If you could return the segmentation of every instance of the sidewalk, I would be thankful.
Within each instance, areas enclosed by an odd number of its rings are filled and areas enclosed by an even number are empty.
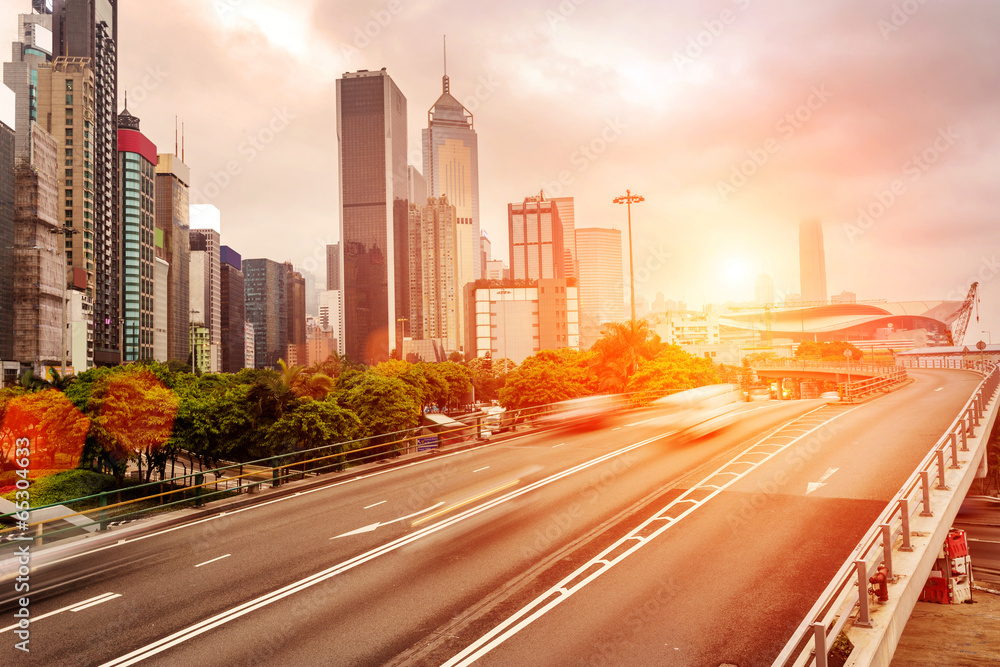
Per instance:
[[[1000,595],[974,589],[972,593],[973,604],[944,605],[918,601],[904,630],[891,662],[891,667],[925,667],[929,665],[938,665],[950,667],[975,667],[1000,664]],[[981,587],[1000,591],[1000,581],[979,580],[974,583]]]

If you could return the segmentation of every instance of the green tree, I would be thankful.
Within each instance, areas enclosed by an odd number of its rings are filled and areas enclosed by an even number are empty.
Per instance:
[[[411,387],[398,378],[388,377],[372,372],[356,373],[350,381],[343,384],[334,395],[337,404],[357,415],[361,425],[360,436],[371,438],[370,444],[374,445],[390,443],[400,439],[400,435],[394,433],[415,427],[419,422],[421,414],[420,406],[415,398]],[[394,446],[377,451],[383,452],[394,451],[400,447],[397,442]]]
[[[624,322],[614,322],[606,324],[602,337],[592,347],[593,357],[591,361],[591,367],[597,379],[597,391],[618,393],[624,390],[630,378],[638,369],[641,363],[655,358],[665,347],[658,335],[649,328],[649,324],[644,320]]]
[[[529,357],[507,376],[505,385],[499,392],[499,401],[506,409],[519,409],[544,405],[585,395],[591,393],[587,380],[588,373],[586,365],[590,355],[566,348],[556,350],[543,350]]]
[[[669,345],[654,358],[642,361],[638,369],[629,379],[626,389],[632,396],[633,404],[646,404],[651,400],[667,394],[712,384],[717,384],[719,380],[717,369],[710,360],[687,353],[677,345]]]
[[[293,411],[285,414],[272,426],[267,435],[266,444],[269,450],[278,455],[299,452],[316,448],[328,448],[306,455],[310,458],[341,453],[342,444],[357,438],[363,429],[360,421],[356,414],[337,405],[335,401],[315,400],[306,400]],[[337,458],[337,464],[343,463],[343,458]]]
[[[447,389],[444,398],[444,407],[457,408],[464,404],[471,397],[472,385],[472,373],[466,366],[450,361],[436,363],[436,369],[444,379]]]

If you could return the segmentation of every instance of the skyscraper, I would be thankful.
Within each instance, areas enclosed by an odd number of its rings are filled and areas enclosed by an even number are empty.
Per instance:
[[[221,303],[220,313],[222,357],[221,362],[222,366],[221,370],[226,373],[236,373],[245,366],[245,290],[241,256],[228,246],[220,246],[220,281]]]
[[[85,120],[84,126],[91,125],[84,133],[94,137],[90,170],[94,186],[93,215],[95,276],[94,303],[94,363],[98,365],[115,364],[121,362],[119,293],[120,285],[120,236],[117,189],[118,184],[117,135],[117,0],[54,0],[53,5],[53,55],[87,59],[94,76],[93,121]],[[74,91],[78,96],[85,91]]]
[[[157,154],[155,145],[140,132],[140,120],[126,110],[118,117],[118,173],[121,180],[118,190],[120,198],[119,209],[122,215],[122,284],[121,289],[122,333],[123,337],[122,352],[123,362],[129,362],[153,358],[154,307],[155,169]]]
[[[573,197],[558,197],[550,199],[557,207],[563,235],[564,276],[573,277],[577,276],[577,253],[575,231],[575,210]]]
[[[825,302],[827,298],[825,255],[822,225],[820,220],[806,220],[801,222],[799,227],[800,269],[800,284],[802,300],[808,302]]]
[[[622,244],[621,230],[606,228],[581,228],[576,231],[576,244],[578,255],[579,273],[580,349],[587,349],[600,338],[601,325],[608,322],[625,320]]]
[[[565,277],[566,257],[562,224],[560,218],[560,207],[552,200],[548,200],[541,194],[527,197],[521,202],[508,204],[508,218],[511,271],[511,278],[533,280]]]
[[[283,265],[286,273],[285,284],[286,288],[285,309],[283,315],[285,319],[285,329],[287,333],[287,350],[282,356],[289,365],[302,364],[306,363],[307,355],[306,298],[306,281],[303,275],[294,269],[292,264],[287,262]]]
[[[411,204],[409,209],[410,229],[410,265],[409,269],[410,309],[408,321],[401,324],[402,335],[419,340],[439,340],[448,353],[460,350],[461,343],[459,321],[463,314],[459,309],[458,265],[459,261],[456,207],[450,204],[446,196],[428,199],[426,205]]]
[[[14,234],[15,157],[15,93],[6,86],[0,83],[0,360],[13,360],[14,316],[13,311]]]
[[[15,94],[15,122],[9,126],[16,131],[16,146],[15,153],[18,159],[24,159],[27,154],[30,123],[38,120],[37,96],[38,92],[37,69],[39,64],[50,62],[53,54],[52,17],[48,14],[20,14],[18,18],[18,41],[12,44],[12,61],[3,64],[3,81]]]
[[[275,368],[279,359],[286,359],[288,347],[287,313],[288,309],[287,301],[288,297],[287,279],[289,274],[286,265],[264,258],[243,260],[245,295],[245,312],[247,321],[251,324],[254,338],[254,368]]]
[[[189,218],[190,214],[189,197],[190,170],[176,155],[159,153],[156,169],[155,220],[155,255],[169,263],[169,272],[167,296],[167,360],[187,361],[190,350],[189,330],[190,314],[189,278],[190,274],[189,253]]]
[[[385,360],[397,346],[397,320],[408,312],[407,266],[409,256],[407,238],[407,199],[408,179],[407,160],[406,99],[383,68],[376,72],[345,73],[337,82],[336,94],[340,203],[343,316],[346,355],[355,362],[375,363]]]
[[[326,271],[327,275],[326,286],[327,291],[340,289],[340,243],[327,245],[326,263]]]
[[[189,288],[191,323],[200,322],[208,331],[209,366],[207,370],[218,372],[221,368],[221,279],[220,272],[221,214],[214,205],[191,205],[190,212],[189,248],[190,252]]]
[[[479,181],[478,166],[478,138],[474,128],[473,116],[450,92],[450,81],[445,69],[442,79],[442,94],[428,112],[428,127],[422,131],[423,169],[428,197],[440,197],[446,195],[450,204],[456,207],[457,248],[458,313],[465,313],[465,286],[482,277],[480,245]],[[459,316],[459,343],[465,343],[465,316]],[[427,202],[420,201],[421,207]]]

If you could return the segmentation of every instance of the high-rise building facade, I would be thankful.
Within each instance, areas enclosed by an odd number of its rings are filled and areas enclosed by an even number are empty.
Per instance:
[[[581,348],[588,349],[600,338],[601,325],[608,322],[625,320],[622,242],[621,230],[606,228],[582,228],[576,230],[576,246],[577,250]]]
[[[406,99],[384,69],[376,72],[362,71],[344,74],[337,82],[336,95],[340,200],[342,303],[346,355],[355,362],[376,363],[387,359],[397,344],[397,319],[408,314],[407,191],[408,187]]]
[[[156,168],[155,217],[155,254],[169,265],[167,300],[167,359],[186,362],[190,353],[190,302],[189,279],[190,275],[189,204],[190,169],[174,154],[159,154]]]
[[[121,362],[120,321],[120,286],[121,244],[118,207],[117,148],[117,0],[55,0],[52,5],[53,55],[76,59],[86,59],[94,76],[92,117],[84,122],[92,125],[85,133],[94,139],[90,161],[84,156],[83,170],[90,172],[93,184],[94,198],[92,204],[94,243],[94,363],[98,365],[115,364]],[[76,90],[73,95],[85,92]]]
[[[252,325],[254,340],[254,368],[275,368],[279,359],[287,357],[288,341],[288,292],[287,281],[289,274],[286,265],[269,259],[261,258],[243,260],[246,320]]]
[[[799,227],[800,271],[801,300],[808,302],[827,302],[827,293],[825,259],[825,254],[822,224],[820,220],[806,220],[801,222]]]
[[[512,279],[533,280],[565,277],[566,257],[562,223],[559,216],[561,208],[552,200],[547,200],[542,193],[536,196],[527,197],[521,202],[508,204],[508,224],[511,270]]]
[[[578,267],[575,231],[575,206],[573,197],[557,197],[551,199],[558,211],[563,237],[563,272],[565,277],[574,277],[578,275]]]
[[[410,311],[408,321],[401,321],[399,334],[404,337],[420,340],[438,339],[448,353],[460,350],[462,345],[459,321],[463,314],[460,310],[458,269],[460,251],[458,245],[457,212],[446,196],[428,198],[426,206],[411,204],[409,208],[410,232],[410,260],[409,273]]]
[[[170,266],[168,262],[157,254],[154,258],[154,280],[153,341],[153,359],[159,362],[165,362],[169,360],[169,292]],[[161,242],[156,251],[158,254],[162,247],[162,234],[157,232],[155,238]]]
[[[221,335],[221,371],[227,373],[235,373],[245,367],[245,290],[241,256],[228,246],[220,246],[220,281],[221,303],[220,313]]]
[[[121,312],[122,316],[122,362],[132,362],[142,359],[152,359],[154,343],[154,304],[155,170],[157,154],[155,145],[140,132],[140,120],[126,110],[118,117],[118,173],[121,180],[118,189],[120,200],[118,208],[121,214],[122,260]]]
[[[58,213],[57,141],[37,124],[32,124],[29,134],[27,158],[18,162],[15,172],[14,199],[14,231],[13,312],[14,318],[13,359],[32,366],[39,372],[44,365],[60,365],[63,358],[63,308],[66,291],[66,272],[62,246],[63,232]]]
[[[12,44],[12,61],[3,64],[3,81],[15,94],[15,121],[9,125],[16,132],[16,141],[15,154],[18,159],[24,159],[27,155],[30,124],[39,120],[38,111],[38,92],[37,69],[39,64],[50,62],[53,54],[52,15],[42,14],[22,14],[18,16],[18,41]]]
[[[427,187],[427,181],[416,167],[408,164],[408,200],[410,204],[414,204],[425,205],[428,196]]]
[[[14,205],[15,183],[15,123],[16,109],[14,92],[4,85],[0,83],[0,360],[13,360],[13,345],[14,325],[13,302],[14,249]]]
[[[285,359],[289,365],[305,363],[307,356],[307,332],[306,323],[307,311],[306,307],[307,299],[306,295],[307,289],[305,277],[299,272],[294,270],[292,264],[285,262],[287,296],[285,312],[288,350]]]
[[[202,326],[206,331],[208,365],[201,369],[206,372],[218,372],[221,368],[221,304],[220,233],[213,229],[190,229],[189,234],[190,263],[189,274],[190,319],[192,327]]]
[[[473,114],[450,93],[450,81],[445,71],[442,81],[442,93],[428,112],[428,127],[422,131],[423,171],[428,197],[439,197],[446,195],[456,211],[457,248],[458,313],[465,313],[465,286],[481,278],[483,269],[480,248],[480,228],[478,154],[478,137],[474,127]],[[459,344],[465,346],[469,337],[465,330],[465,317],[459,317]]]
[[[327,245],[326,264],[326,290],[340,290],[340,243]]]

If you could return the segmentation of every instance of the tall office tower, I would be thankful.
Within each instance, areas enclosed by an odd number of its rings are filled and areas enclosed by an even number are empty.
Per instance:
[[[221,371],[227,373],[236,373],[245,366],[245,290],[241,256],[228,246],[221,246],[220,251],[221,325]]]
[[[774,285],[773,280],[768,274],[760,274],[756,279],[754,284],[755,294],[755,303],[758,305],[770,304],[774,303]]]
[[[253,324],[247,320],[244,324],[245,340],[244,348],[245,352],[244,368],[256,369],[255,356],[255,332]]]
[[[159,362],[165,362],[169,360],[169,291],[170,265],[166,260],[157,255],[154,259],[153,338],[153,358]],[[157,230],[155,238],[162,239],[162,235]],[[155,252],[159,253],[162,242]]]
[[[476,279],[480,279],[486,278],[486,269],[488,262],[492,261],[492,245],[486,230],[481,230],[480,243],[480,265],[482,273]]]
[[[442,94],[428,112],[428,127],[422,131],[423,175],[427,181],[427,197],[447,196],[450,203],[456,207],[458,257],[457,278],[459,288],[458,303],[460,344],[468,344],[464,317],[466,293],[465,286],[482,277],[480,245],[479,181],[478,166],[478,138],[474,129],[473,116],[450,92],[450,80],[445,70],[442,80]]]
[[[140,130],[140,120],[126,110],[118,118],[118,148],[119,164],[118,173],[121,180],[118,189],[120,200],[118,208],[121,213],[122,251],[122,276],[121,299],[123,345],[122,349],[123,363],[153,358],[154,334],[153,314],[154,304],[155,166],[157,161],[156,147]]]
[[[578,267],[575,231],[575,210],[573,197],[557,197],[550,200],[555,203],[558,210],[559,218],[562,227],[564,250],[563,256],[564,260],[564,276],[569,277],[576,277],[578,273]]]
[[[459,260],[457,211],[446,196],[429,198],[425,206],[411,204],[409,208],[410,232],[410,272],[409,276],[410,304],[409,322],[401,322],[402,336],[420,340],[439,340],[447,352],[459,351],[462,342],[458,321],[462,314],[459,308],[458,264]]]
[[[13,311],[14,235],[15,152],[15,93],[5,85],[0,84],[0,360],[13,360],[14,316]]]
[[[60,221],[72,234],[65,239],[67,266],[86,272],[87,296],[92,300],[96,299],[97,283],[95,244],[102,238],[96,230],[94,173],[90,159],[95,146],[91,121],[95,101],[93,95],[94,74],[85,58],[72,58],[58,57],[51,63],[39,64],[37,68],[37,105],[39,124],[56,139],[61,190],[59,213]],[[93,347],[88,356],[88,367],[95,361]]]
[[[285,265],[269,259],[260,258],[244,260],[243,265],[245,292],[245,312],[247,321],[252,325],[254,338],[254,368],[275,368],[279,359],[285,359],[287,355],[288,341],[288,312],[287,301],[288,297],[287,280],[289,273]]]
[[[189,287],[190,267],[189,254],[190,250],[189,231],[190,210],[189,198],[190,169],[175,154],[159,154],[156,168],[155,217],[156,231],[155,236],[156,256],[166,261],[169,265],[167,300],[167,359],[186,362],[190,352],[189,328],[190,322],[190,302]]]
[[[94,302],[94,363],[98,365],[118,364],[121,360],[119,287],[120,283],[121,248],[117,188],[118,184],[117,133],[117,0],[54,0],[52,13],[53,54],[73,59],[89,59],[94,78],[92,118],[83,122],[92,126],[84,133],[93,137],[93,147],[90,160],[91,170],[84,164],[85,170],[91,172],[94,192],[93,217],[95,277]],[[85,91],[74,91],[77,96]]]
[[[582,228],[576,230],[576,241],[579,269],[578,277],[580,321],[580,349],[589,349],[601,336],[601,325],[608,322],[621,321],[625,319],[622,247],[621,230],[605,228]]]
[[[333,341],[332,350],[341,354],[343,335],[341,323],[340,290],[329,290],[320,294],[319,314],[318,321],[320,327]]]
[[[189,244],[190,254],[189,287],[191,322],[200,321],[208,332],[209,366],[210,372],[218,372],[221,368],[221,287],[220,264],[221,228],[221,213],[214,205],[191,205],[189,215]]]
[[[59,184],[57,178],[57,141],[36,124],[32,124],[29,134],[27,158],[18,162],[15,172],[14,198],[14,260],[13,285],[14,329],[13,360],[31,364],[38,372],[41,365],[60,365],[63,357],[63,302],[66,292],[66,272],[62,246],[63,232],[58,213]]]
[[[336,94],[340,199],[342,300],[346,355],[355,362],[376,363],[388,359],[391,351],[397,347],[396,320],[408,313],[407,191],[408,187],[406,112],[406,99],[384,69],[377,72],[361,71],[345,74],[337,82]]]
[[[27,154],[29,130],[31,122],[38,121],[37,92],[37,69],[40,64],[50,62],[52,58],[52,17],[48,14],[20,14],[18,18],[18,41],[12,44],[12,61],[3,64],[3,81],[15,94],[15,122],[11,126],[16,131],[16,159],[24,159]]]
[[[428,197],[426,180],[420,172],[412,165],[408,165],[408,203],[424,206]]]
[[[294,269],[301,275],[304,280],[305,298],[305,311],[307,315],[315,316],[318,312],[318,299],[319,292],[316,274],[303,268],[299,267]],[[325,291],[325,285],[322,290]]]
[[[286,262],[284,266],[286,273],[286,307],[284,314],[286,321],[285,327],[287,332],[287,354],[283,357],[289,365],[302,364],[306,363],[307,354],[306,303],[306,280],[302,274],[294,270],[292,264]]]
[[[536,196],[527,197],[521,202],[508,204],[508,217],[511,275],[515,279],[535,280],[565,277],[566,258],[562,224],[560,218],[560,208],[554,201],[545,199],[542,193]]]
[[[821,220],[807,220],[801,222],[799,227],[800,269],[800,285],[802,301],[811,302],[827,302],[827,292],[824,243]]]
[[[340,290],[340,243],[327,245],[326,263],[326,272],[327,276],[326,283],[326,290]]]

